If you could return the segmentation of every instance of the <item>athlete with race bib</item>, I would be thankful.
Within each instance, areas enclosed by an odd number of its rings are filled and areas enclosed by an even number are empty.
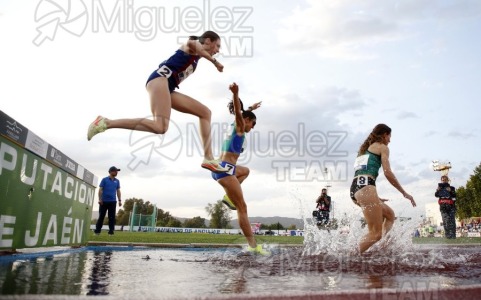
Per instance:
[[[224,197],[223,202],[231,209],[237,211],[239,225],[249,245],[248,251],[256,254],[267,255],[270,253],[263,249],[261,245],[257,245],[248,217],[246,204],[243,195],[241,185],[242,181],[246,179],[249,173],[249,169],[245,167],[236,165],[238,159],[245,147],[245,135],[253,129],[256,124],[256,116],[252,111],[261,106],[260,102],[255,104],[245,111],[242,103],[238,96],[239,87],[235,82],[229,86],[234,98],[229,104],[229,111],[236,116],[231,133],[223,143],[220,165],[228,169],[225,173],[212,173],[212,178],[218,182],[224,189],[226,193]]]
[[[368,233],[360,240],[359,250],[361,254],[363,253],[390,231],[393,225],[395,217],[394,211],[385,203],[387,200],[379,198],[377,192],[375,183],[381,166],[387,179],[406,199],[410,200],[414,208],[416,204],[412,196],[404,191],[391,169],[389,159],[389,150],[388,146],[391,138],[391,130],[386,124],[377,124],[368,137],[360,147],[354,166],[355,172],[350,191],[351,198],[356,205],[360,206],[364,215],[368,228]]]
[[[213,157],[211,145],[211,112],[208,107],[188,96],[175,91],[179,84],[194,72],[201,57],[211,61],[219,72],[223,71],[224,66],[212,56],[219,52],[221,39],[214,31],[206,31],[200,37],[192,36],[168,59],[161,63],[157,69],[151,74],[146,83],[146,88],[149,94],[153,120],[145,118],[125,119],[108,119],[99,115],[91,124],[88,129],[87,139],[91,140],[93,136],[108,129],[118,128],[150,132],[158,134],[165,134],[168,129],[172,109],[199,117],[201,136],[204,148],[204,159],[201,166],[213,172],[226,172],[226,168],[221,167]]]

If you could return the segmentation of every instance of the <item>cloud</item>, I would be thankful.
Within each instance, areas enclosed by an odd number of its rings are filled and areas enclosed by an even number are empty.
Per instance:
[[[473,133],[469,133],[457,131],[450,131],[448,134],[448,136],[453,138],[460,139],[469,139],[474,138],[477,136]]]
[[[351,142],[350,127],[342,123],[338,116],[362,110],[366,103],[359,91],[336,87],[328,87],[330,88],[306,90],[304,94],[287,94],[274,96],[276,103],[272,107],[264,106],[256,113],[258,117],[258,123],[254,130],[247,135],[247,149],[239,158],[239,164],[247,164],[258,171],[268,173],[273,171],[273,163],[290,161],[303,162],[308,166],[318,167],[313,163],[336,160],[342,161],[348,159],[349,153],[358,148],[358,143]]]
[[[401,120],[413,118],[418,118],[420,117],[416,114],[412,112],[408,112],[404,111],[405,112],[399,112],[397,115],[397,119]]]
[[[433,20],[446,22],[468,18],[472,18],[481,15],[481,4],[477,1],[462,1],[454,3],[446,3],[423,0],[397,1],[382,1],[370,0],[357,3],[347,0],[330,1],[326,0],[308,0],[305,8],[297,7],[290,16],[284,18],[277,33],[280,43],[287,48],[297,51],[309,51],[314,49],[317,54],[324,57],[358,60],[375,59],[380,53],[373,51],[375,46],[409,38],[422,32],[423,26],[416,30],[411,29],[417,25],[425,24],[428,20]]]
[[[439,134],[439,132],[434,130],[430,130],[430,131],[425,132],[423,136],[426,137],[431,137],[435,136]]]

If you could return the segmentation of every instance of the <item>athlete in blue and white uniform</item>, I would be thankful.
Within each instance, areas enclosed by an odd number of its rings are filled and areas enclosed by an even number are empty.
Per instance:
[[[224,141],[222,147],[222,153],[232,153],[235,157],[236,162],[237,159],[244,150],[246,141],[245,140],[245,131],[240,136],[238,133],[237,127],[235,123],[231,127],[231,131],[227,138]],[[228,176],[236,175],[236,165],[223,160],[220,161],[220,165],[228,169],[228,171],[224,173],[212,173],[212,177],[216,180]],[[226,204],[232,209],[235,210],[235,207],[230,206],[230,201],[227,200]],[[248,170],[248,168],[239,166],[240,168],[244,168]]]
[[[257,245],[248,219],[247,208],[242,191],[241,184],[247,177],[249,173],[249,168],[236,165],[239,157],[245,148],[245,135],[253,129],[256,124],[256,115],[251,111],[261,106],[260,102],[253,105],[245,112],[242,104],[238,96],[239,88],[237,84],[233,83],[229,87],[233,95],[233,99],[229,106],[229,111],[235,115],[235,120],[234,125],[230,134],[223,144],[220,164],[229,170],[221,174],[212,173],[212,177],[223,187],[226,194],[223,201],[230,208],[237,211],[239,225],[249,245],[248,251],[254,253],[266,255],[270,253],[262,249],[262,245]]]
[[[164,77],[168,79],[169,89],[170,93],[179,88],[179,84],[195,71],[199,60],[201,57],[198,55],[194,55],[187,53],[180,49],[178,49],[170,58],[161,63],[157,69],[150,75],[146,83],[147,84],[152,80],[159,77]]]
[[[221,39],[215,32],[206,31],[199,37],[193,36],[174,53],[171,57],[160,64],[147,80],[146,87],[150,97],[150,102],[153,120],[145,118],[127,119],[108,119],[99,115],[88,127],[87,139],[90,140],[95,135],[111,128],[118,128],[164,134],[168,129],[172,109],[197,116],[200,122],[200,131],[204,149],[204,160],[200,166],[214,172],[226,172],[225,168],[221,167],[213,157],[211,145],[211,112],[208,107],[196,100],[175,90],[179,84],[194,72],[200,59],[204,58],[212,62],[219,72],[223,71],[224,66],[212,56],[219,52]]]
[[[391,184],[409,200],[413,206],[417,206],[412,196],[406,193],[396,178],[390,167],[388,146],[391,136],[391,130],[386,124],[378,124],[361,146],[358,152],[358,156],[354,165],[356,172],[351,188],[351,197],[354,202],[361,207],[369,232],[360,240],[359,250],[361,254],[367,250],[391,230],[395,218],[394,211],[385,203],[387,200],[379,198],[376,188],[375,183],[381,165],[385,176]]]

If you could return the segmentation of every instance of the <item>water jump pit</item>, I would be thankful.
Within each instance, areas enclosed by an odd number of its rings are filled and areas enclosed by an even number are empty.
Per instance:
[[[179,248],[168,248],[137,246],[111,246],[90,246],[79,248],[53,249],[29,251],[0,257],[0,286],[2,299],[42,299],[95,297],[120,299],[320,299],[478,299],[481,291],[480,279],[481,273],[481,255],[477,246],[457,246],[415,247],[403,253],[371,253],[363,256],[351,255],[346,252],[323,253],[309,254],[305,247],[282,247],[267,245],[273,255],[266,257],[249,255],[237,247],[209,247],[191,246]]]

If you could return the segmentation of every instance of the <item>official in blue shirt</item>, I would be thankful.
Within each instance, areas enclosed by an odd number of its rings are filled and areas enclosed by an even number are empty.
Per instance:
[[[96,226],[95,233],[96,235],[100,234],[103,225],[104,219],[108,211],[109,226],[109,230],[108,234],[113,236],[115,227],[116,203],[117,203],[116,199],[118,198],[119,207],[122,206],[121,200],[120,181],[116,177],[120,169],[118,169],[113,165],[109,170],[109,175],[101,180],[99,187],[99,217]]]

